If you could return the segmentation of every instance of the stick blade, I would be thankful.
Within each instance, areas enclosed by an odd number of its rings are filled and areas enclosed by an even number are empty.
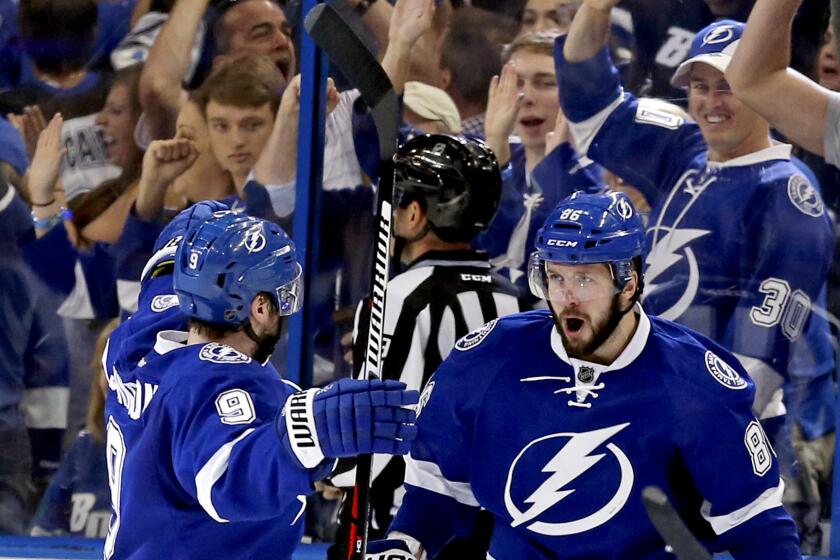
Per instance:
[[[661,536],[677,556],[679,560],[712,560],[712,556],[690,531],[671,504],[663,490],[656,486],[648,486],[643,489],[642,496],[645,509],[652,523]]]
[[[396,143],[398,100],[387,74],[371,51],[365,46],[361,39],[332,6],[326,3],[321,3],[312,8],[306,16],[304,22],[304,27],[319,48],[323,50],[332,62],[345,76],[360,93],[362,98],[371,111],[381,139],[380,143],[381,159],[390,159]]]

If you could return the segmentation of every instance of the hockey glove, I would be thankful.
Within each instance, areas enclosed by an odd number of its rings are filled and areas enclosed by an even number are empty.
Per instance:
[[[340,458],[372,453],[402,455],[408,452],[412,441],[416,436],[415,411],[403,407],[416,404],[419,398],[418,391],[405,391],[405,384],[395,381],[342,379],[321,389],[311,389],[293,394],[287,400],[281,415],[285,422],[286,441],[294,455],[305,468],[313,468],[326,458]]]
[[[367,544],[365,560],[415,560],[415,556],[411,552],[406,541],[399,539],[388,539],[371,541]]]

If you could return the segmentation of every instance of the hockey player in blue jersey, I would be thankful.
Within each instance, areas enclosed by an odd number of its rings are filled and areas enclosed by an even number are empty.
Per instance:
[[[723,73],[739,41],[745,24],[726,19],[709,25],[696,34],[687,59],[678,68],[671,82],[687,89],[689,113],[696,123],[668,115],[624,92],[606,49],[611,9],[617,0],[585,0],[566,37],[557,40],[555,54],[561,103],[581,152],[641,190],[653,208],[647,233],[648,249],[645,272],[648,284],[644,303],[646,310],[697,330],[733,352],[757,385],[756,411],[762,412],[777,388],[794,377],[814,379],[813,383],[831,384],[833,359],[827,322],[809,311],[824,304],[827,273],[832,254],[833,230],[819,193],[790,160],[791,146],[772,141],[767,122],[732,95]],[[834,429],[830,403],[826,414],[820,429]]]
[[[114,360],[114,348],[109,349],[106,363],[110,391],[106,406],[106,443],[113,514],[105,547],[105,558],[198,558],[202,557],[289,558],[303,532],[302,512],[314,482],[330,473],[337,458],[370,452],[405,453],[415,433],[414,412],[402,407],[416,403],[418,394],[395,382],[342,380],[324,389],[301,390],[282,379],[272,366],[263,364],[277,340],[282,320],[300,307],[300,268],[295,259],[294,245],[280,228],[268,221],[219,211],[191,228],[176,249],[173,280],[179,308],[189,319],[189,332],[165,331],[158,333],[154,348],[133,367],[128,361]],[[157,307],[162,313],[175,308],[161,298]]]
[[[645,314],[638,302],[643,286],[641,273],[644,233],[638,216],[625,194],[593,195],[578,193],[560,203],[540,230],[528,270],[533,294],[546,300],[550,308],[501,318],[462,338],[432,378],[420,398],[418,435],[407,458],[406,495],[390,529],[389,540],[370,543],[368,557],[409,558],[421,548],[432,558],[453,535],[464,532],[482,507],[496,519],[488,559],[662,560],[675,558],[646,516],[640,493],[648,484],[662,487],[686,523],[710,550],[728,550],[736,560],[784,560],[801,558],[794,524],[781,505],[783,487],[774,453],[751,409],[755,387],[737,360],[720,345],[681,325]]]

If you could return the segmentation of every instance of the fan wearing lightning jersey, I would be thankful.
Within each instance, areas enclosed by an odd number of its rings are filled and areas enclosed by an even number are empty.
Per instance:
[[[494,153],[480,140],[448,135],[426,135],[413,138],[400,147],[395,157],[394,216],[395,255],[403,271],[388,282],[383,332],[386,342],[382,371],[384,378],[401,380],[408,388],[420,390],[460,338],[493,319],[530,308],[510,281],[492,270],[486,253],[472,249],[472,240],[491,223],[498,207],[502,185],[499,167]],[[398,458],[377,455],[374,461],[373,509],[377,525],[383,529],[391,522],[395,490],[403,484],[404,462]],[[365,312],[357,321],[353,363],[362,364],[369,312]],[[468,548],[476,557],[485,558],[479,543]],[[464,560],[466,552],[451,550],[452,557]],[[340,477],[335,483],[345,484]]]
[[[264,364],[278,338],[283,318],[297,311],[301,305],[300,266],[296,263],[294,245],[280,228],[268,221],[220,211],[193,225],[175,252],[173,283],[180,311],[189,318],[189,331],[160,331],[152,350],[133,367],[116,368],[111,349],[105,359],[110,390],[106,404],[106,444],[113,513],[105,545],[104,558],[195,558],[212,556],[289,558],[301,538],[305,496],[313,491],[313,482],[331,472],[337,458],[372,452],[404,454],[415,434],[414,413],[401,407],[415,403],[418,395],[396,382],[343,380],[326,388],[301,391],[282,379],[272,366]]]
[[[549,309],[518,314],[493,321],[463,338],[429,381],[420,399],[416,439],[406,460],[406,495],[390,529],[389,540],[369,543],[369,557],[411,558],[421,546],[431,559],[454,536],[465,530],[482,508],[493,514],[495,522],[488,558],[527,560],[557,558],[597,560],[662,560],[675,558],[645,514],[641,491],[650,484],[662,488],[689,528],[709,550],[728,550],[736,560],[784,560],[801,558],[794,524],[781,505],[783,487],[774,453],[751,409],[754,387],[743,368],[726,349],[691,329],[647,314],[637,302],[644,286],[641,275],[644,232],[638,215],[625,194],[595,195],[576,193],[559,204],[539,232],[528,270],[533,295],[547,300]]]
[[[697,122],[686,121],[657,110],[623,91],[605,47],[614,0],[586,0],[574,19],[568,36],[557,40],[555,54],[562,107],[570,122],[579,150],[643,192],[653,208],[648,229],[646,310],[695,329],[733,352],[757,384],[756,410],[761,412],[782,383],[793,377],[815,378],[831,375],[833,361],[827,322],[809,311],[823,305],[834,234],[820,194],[790,160],[790,146],[771,141],[767,122],[732,95],[723,74],[745,26],[732,20],[718,21],[697,33],[687,60],[677,68],[672,83],[688,88],[689,112]]]

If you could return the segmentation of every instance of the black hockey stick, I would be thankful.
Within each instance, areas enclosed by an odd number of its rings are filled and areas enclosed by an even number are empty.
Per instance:
[[[358,90],[372,113],[379,142],[380,156],[377,210],[377,238],[371,274],[372,302],[369,330],[361,379],[382,378],[380,371],[383,345],[383,325],[385,314],[385,291],[389,273],[389,248],[391,240],[391,227],[393,188],[393,156],[396,149],[398,121],[398,98],[386,73],[372,53],[368,50],[353,30],[330,5],[323,3],[316,6],[305,16],[304,27],[315,42],[328,56],[331,61]],[[351,515],[348,557],[352,560],[365,560],[370,512],[371,454],[358,457]]]
[[[648,486],[643,489],[642,495],[644,506],[648,516],[660,535],[671,548],[679,560],[712,560],[712,556],[690,531],[673,507],[664,492],[658,486]]]

